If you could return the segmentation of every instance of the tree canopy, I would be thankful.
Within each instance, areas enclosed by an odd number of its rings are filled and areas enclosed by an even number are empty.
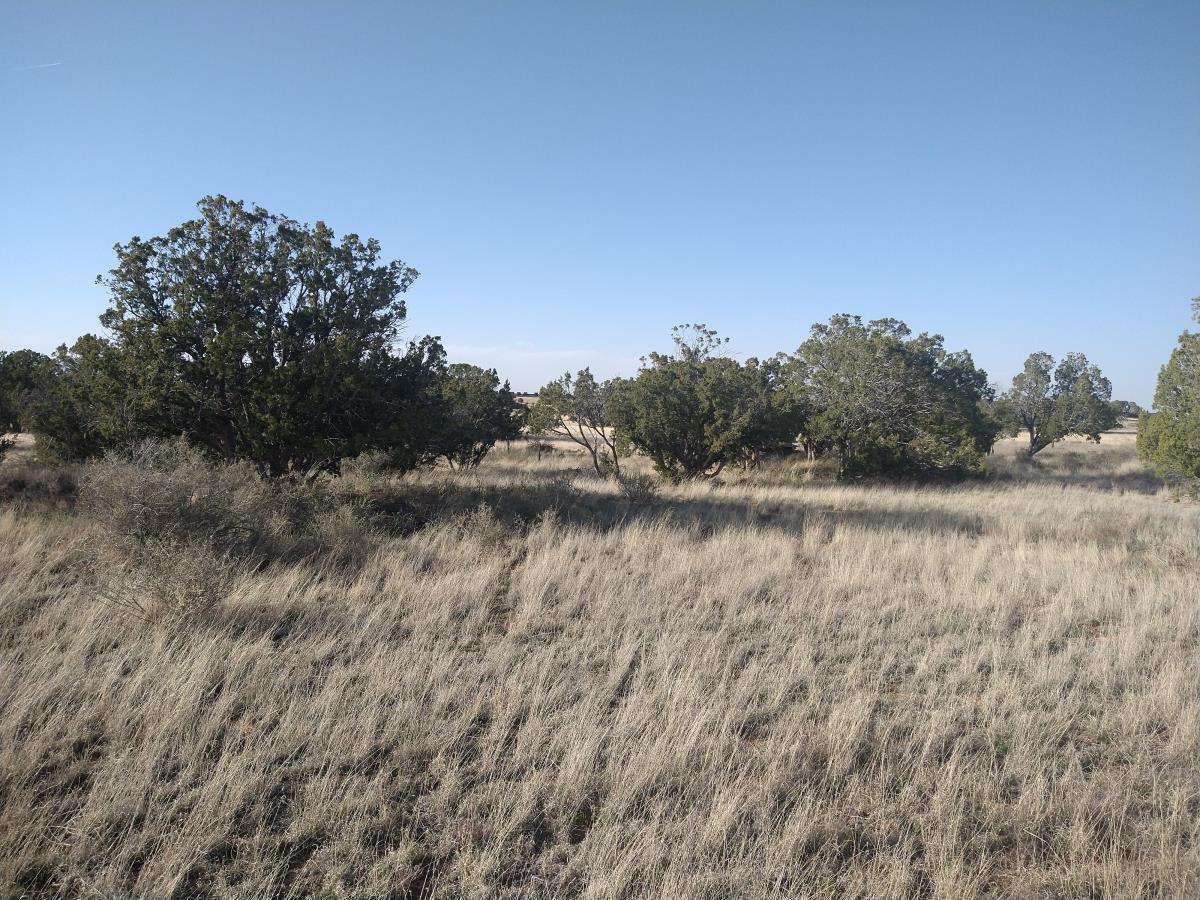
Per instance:
[[[8,352],[0,350],[0,435],[7,433],[19,433],[30,429],[30,405],[52,372],[53,364],[49,357],[32,350],[24,349]]]
[[[478,465],[497,441],[516,439],[520,434],[525,410],[516,400],[507,382],[501,383],[495,370],[460,363],[450,365],[439,386],[440,412],[431,443],[432,453],[445,459],[451,468],[472,468]]]
[[[138,390],[136,381],[126,367],[128,360],[119,353],[110,341],[91,335],[83,335],[70,346],[61,345],[51,359],[50,374],[41,384],[29,403],[30,430],[36,435],[39,456],[60,462],[75,461],[97,456],[112,447],[127,446],[156,433],[155,425],[162,425],[161,412],[154,404],[152,394]]]
[[[527,428],[532,435],[553,434],[567,438],[584,448],[597,474],[619,473],[622,444],[617,435],[613,418],[614,399],[621,386],[619,379],[597,382],[588,367],[573,375],[567,373],[542,387],[528,417]]]
[[[622,455],[639,450],[669,480],[713,477],[731,464],[755,466],[765,454],[794,449],[798,438],[811,455],[833,453],[841,476],[975,473],[1003,429],[1027,431],[1030,456],[1069,434],[1096,440],[1121,417],[1138,413],[1137,404],[1112,401],[1109,381],[1083,354],[1032,354],[999,401],[968,351],[948,352],[939,334],[913,334],[903,321],[842,314],[816,325],[794,354],[739,360],[727,353],[727,340],[703,324],[676,326],[671,352],[648,354],[635,377],[599,382],[587,367],[544,384],[532,409],[522,407],[495,370],[448,362],[437,337],[401,342],[408,292],[418,273],[400,261],[384,261],[378,241],[335,233],[321,221],[312,226],[219,195],[201,199],[197,216],[157,237],[116,244],[116,265],[98,280],[110,291],[103,336],[85,335],[49,357],[28,350],[0,354],[0,431],[33,430],[45,458],[77,461],[150,438],[182,437],[224,462],[247,461],[272,478],[338,471],[343,459],[376,450],[400,472],[443,458],[453,468],[477,466],[497,440],[556,433],[582,446],[597,474],[620,473]],[[1160,378],[1155,414],[1143,416],[1139,446],[1160,471],[1195,473],[1195,336],[1186,332]]]
[[[111,305],[100,319],[113,338],[59,354],[61,374],[96,379],[64,389],[68,395],[88,394],[86,424],[100,443],[113,440],[119,431],[159,436],[181,434],[225,461],[245,458],[272,476],[336,469],[341,459],[369,449],[387,450],[402,467],[420,460],[437,386],[445,370],[444,354],[435,338],[397,346],[406,310],[402,297],[418,273],[401,262],[382,262],[379,243],[350,234],[338,238],[323,222],[312,226],[219,196],[201,199],[198,216],[160,236],[116,245],[117,264],[101,281],[110,289]],[[61,450],[82,453],[93,449],[86,437],[72,448],[60,440]],[[119,370],[120,379],[99,379],[98,372]],[[43,408],[43,423],[53,417]]]
[[[1080,435],[1099,443],[1101,433],[1114,427],[1118,421],[1118,412],[1111,404],[1111,384],[1096,365],[1090,363],[1083,353],[1070,353],[1055,367],[1053,357],[1046,352],[1035,352],[1027,358],[1022,372],[1015,376],[1010,390],[1003,395],[998,406],[999,413],[1009,427],[1026,431],[1028,440],[1027,451],[1030,458],[1046,447],[1069,435]]]
[[[1191,492],[1200,491],[1200,332],[1185,331],[1180,336],[1176,347],[1167,363],[1160,370],[1155,393],[1153,413],[1143,413],[1139,419],[1138,446],[1141,457],[1161,475],[1177,486]],[[1200,297],[1193,301],[1193,316],[1200,323]]]
[[[914,337],[906,324],[893,318],[863,322],[859,316],[842,314],[812,328],[810,338],[797,350],[796,361],[801,370],[811,414],[805,427],[806,434],[820,445],[832,447],[838,456],[840,475],[940,472],[955,474],[978,471],[1000,430],[986,407],[992,396],[985,372],[975,367],[969,352],[947,353],[940,335],[921,334]]]
[[[766,437],[791,427],[778,420],[779,407],[771,397],[781,386],[775,370],[754,362],[745,365],[718,353],[726,341],[702,324],[677,326],[673,331],[674,354],[651,353],[636,377],[624,384],[612,401],[613,417],[621,437],[650,457],[659,473],[673,481],[712,476],[755,449]]]

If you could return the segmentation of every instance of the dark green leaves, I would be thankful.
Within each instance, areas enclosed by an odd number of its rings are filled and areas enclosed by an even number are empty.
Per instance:
[[[1154,413],[1142,413],[1139,419],[1138,444],[1140,456],[1176,487],[1192,493],[1200,492],[1200,333],[1184,331],[1168,362],[1160,371],[1154,399]],[[1200,297],[1193,301],[1194,314],[1200,322]]]
[[[406,310],[401,298],[418,274],[400,262],[381,262],[379,243],[350,234],[338,239],[323,222],[310,226],[219,196],[200,201],[199,216],[158,237],[117,246],[118,263],[103,280],[111,292],[111,304],[101,321],[113,333],[112,351],[119,355],[126,396],[112,401],[131,408],[136,430],[159,436],[181,434],[222,460],[247,459],[272,476],[336,469],[341,458],[369,449],[387,449],[408,430],[396,424],[429,388],[423,367],[444,368],[440,347],[415,346],[399,350],[395,346]],[[116,440],[120,435],[101,428],[101,441]],[[419,456],[400,446],[398,458]]]
[[[1117,425],[1117,411],[1111,405],[1111,383],[1082,353],[1069,353],[1055,368],[1053,358],[1046,352],[1036,352],[1027,358],[1023,372],[1015,376],[1011,388],[998,402],[998,412],[1010,428],[1025,431],[1028,437],[1028,452],[1030,456],[1068,435],[1082,435],[1098,443],[1101,433]]]
[[[478,465],[497,441],[516,439],[520,434],[525,410],[515,399],[507,382],[501,383],[494,369],[483,369],[469,364],[452,364],[439,384],[440,415],[432,436],[431,449],[433,453],[445,459],[452,468],[472,468]]]
[[[985,372],[975,367],[969,352],[946,353],[940,335],[913,335],[906,324],[893,318],[863,323],[859,316],[836,315],[826,324],[813,325],[811,336],[797,351],[796,363],[802,371],[805,397],[812,411],[805,429],[806,444],[836,452],[841,475],[942,473],[959,474],[981,470],[983,455],[990,449],[999,431],[986,406],[992,397]]]

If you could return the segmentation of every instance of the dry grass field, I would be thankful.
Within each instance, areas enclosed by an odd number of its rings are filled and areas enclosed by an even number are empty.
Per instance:
[[[521,447],[494,452],[476,474],[428,473],[395,481],[364,471],[343,478],[309,545],[223,568],[211,605],[171,607],[190,582],[187,544],[167,542],[175,556],[143,556],[144,577],[113,581],[105,552],[124,538],[106,504],[96,502],[110,473],[82,473],[84,501],[72,501],[72,476],[8,464],[0,538],[0,894],[15,897],[763,898],[868,897],[1187,898],[1200,892],[1200,508],[1170,501],[1137,462],[1130,437],[1111,435],[1099,446],[1065,442],[1024,463],[1010,441],[993,457],[991,480],[944,487],[828,483],[819,468],[784,462],[716,484],[653,488],[597,480],[565,449],[538,461]],[[143,613],[122,602],[121,590],[141,592]]]

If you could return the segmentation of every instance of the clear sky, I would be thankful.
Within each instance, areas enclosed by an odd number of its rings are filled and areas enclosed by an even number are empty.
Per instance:
[[[497,367],[516,389],[531,390],[566,369],[590,365],[598,375],[632,374],[642,354],[668,345],[671,324],[702,321],[730,336],[736,355],[762,355],[798,347],[812,323],[839,311],[897,317],[970,350],[995,380],[1006,383],[1030,351],[1084,351],[1112,377],[1115,395],[1146,403],[1200,285],[1200,2],[789,3],[270,3],[0,2],[0,349],[52,347],[92,330],[107,298],[93,278],[112,265],[114,242],[157,234],[189,217],[202,194],[223,193],[296,218],[380,238],[387,257],[402,259],[423,273],[409,293],[409,334],[438,333],[454,358]]]

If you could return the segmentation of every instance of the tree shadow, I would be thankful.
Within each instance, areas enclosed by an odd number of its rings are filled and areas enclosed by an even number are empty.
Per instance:
[[[978,535],[983,531],[983,518],[927,505],[914,505],[913,509],[853,508],[822,503],[817,495],[809,502],[794,500],[765,500],[715,491],[681,497],[664,494],[647,502],[634,501],[612,491],[600,478],[577,472],[556,471],[544,474],[524,474],[520,479],[506,484],[489,484],[479,480],[445,481],[434,484],[397,482],[357,497],[378,523],[395,534],[406,534],[485,510],[507,527],[521,529],[549,515],[564,524],[607,532],[636,522],[659,523],[698,530],[706,536],[725,529],[751,527],[800,534],[819,528],[826,531],[847,527],[895,532]]]
[[[1043,461],[1036,458],[1029,460],[1009,458],[998,461],[989,468],[988,480],[1008,484],[1026,484],[1049,487],[1078,487],[1097,491],[1146,495],[1155,495],[1164,487],[1164,481],[1149,468],[1134,466],[1106,469],[1060,457]]]

